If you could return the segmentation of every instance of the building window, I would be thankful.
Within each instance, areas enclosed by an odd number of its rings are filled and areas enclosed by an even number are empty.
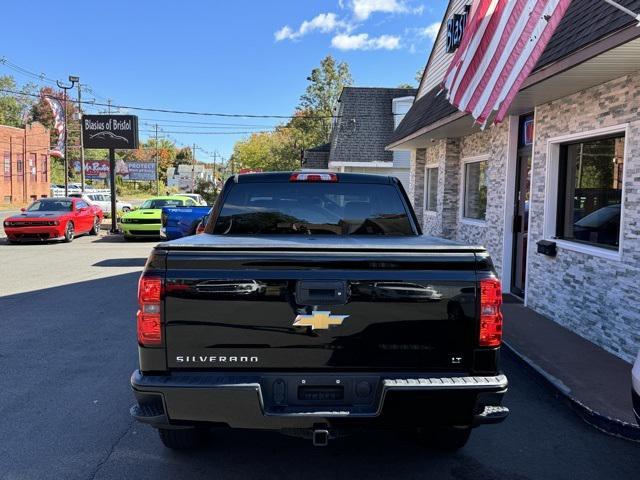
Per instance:
[[[29,156],[28,163],[29,161],[29,166],[30,182],[34,182],[34,184],[37,180],[37,173],[36,164],[37,158],[36,154],[32,153]]]
[[[7,204],[11,204],[12,202],[12,198],[9,194],[9,196],[4,196],[3,199],[3,203]]]
[[[467,219],[484,221],[486,216],[487,194],[487,161],[486,157],[480,160],[473,160],[465,161],[463,172],[463,203],[462,216]]]
[[[24,161],[23,154],[17,154],[17,164],[16,162],[17,169],[17,173],[18,177],[22,178],[24,175]]]
[[[617,250],[619,246],[624,162],[624,136],[607,138],[591,139],[569,144],[561,145],[558,173],[558,198],[556,220],[556,238]]]
[[[437,207],[437,199],[438,177],[438,170],[437,166],[432,168],[426,168],[425,171],[425,210],[430,211],[436,211]]]
[[[4,181],[7,182],[11,182],[11,157],[9,152],[4,152],[3,159],[3,171]]]
[[[48,182],[48,162],[47,155],[41,155],[41,181],[46,182]]]

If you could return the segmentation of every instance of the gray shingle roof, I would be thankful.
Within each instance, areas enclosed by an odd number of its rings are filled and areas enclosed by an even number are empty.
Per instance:
[[[383,88],[345,87],[341,94],[336,118],[332,129],[331,140],[331,149],[329,158],[330,162],[353,162],[392,161],[392,152],[385,151],[385,146],[389,143],[394,130],[394,119],[392,107],[392,99],[416,95],[417,90],[412,88]]]

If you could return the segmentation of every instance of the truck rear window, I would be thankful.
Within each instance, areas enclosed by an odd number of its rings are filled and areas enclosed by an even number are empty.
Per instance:
[[[375,184],[332,183],[253,183],[234,185],[224,202],[222,209],[214,227],[214,234],[317,234],[340,235],[415,235],[397,187],[393,185]]]

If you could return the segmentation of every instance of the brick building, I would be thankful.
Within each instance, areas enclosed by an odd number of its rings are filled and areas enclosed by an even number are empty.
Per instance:
[[[0,125],[0,203],[17,205],[26,204],[38,198],[48,197],[50,193],[50,163],[49,159],[50,131],[39,123],[34,123],[21,128]]]
[[[538,62],[511,105],[509,116],[500,124],[480,130],[471,117],[452,107],[439,87],[453,55],[447,47],[447,23],[456,15],[460,16],[471,1],[451,0],[422,79],[416,99],[387,148],[411,152],[410,195],[425,233],[487,246],[502,279],[503,291],[521,297],[526,305],[628,361],[635,357],[640,347],[640,297],[636,294],[640,278],[640,32],[632,18],[600,0],[574,0]],[[640,0],[618,0],[633,11],[640,11]]]

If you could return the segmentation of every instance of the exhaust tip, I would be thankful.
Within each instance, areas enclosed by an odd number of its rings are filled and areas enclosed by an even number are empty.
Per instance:
[[[322,447],[328,445],[329,437],[329,431],[325,429],[313,429],[312,440],[314,446]]]

